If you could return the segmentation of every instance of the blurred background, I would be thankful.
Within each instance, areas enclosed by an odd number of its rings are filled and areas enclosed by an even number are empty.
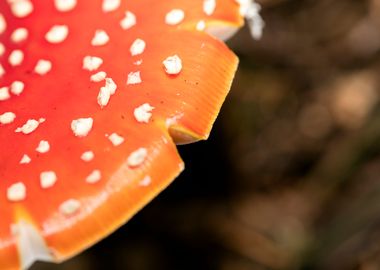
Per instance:
[[[186,170],[175,182],[126,225],[106,239],[81,255],[61,265],[37,263],[31,270],[115,270],[172,270],[216,269],[220,270],[291,269],[350,269],[373,270],[380,269],[380,108],[379,103],[380,53],[380,0],[259,0],[263,7],[262,15],[266,23],[263,39],[258,42],[253,42],[246,28],[228,43],[242,60],[231,92],[224,106],[209,141],[180,147],[181,154],[186,164]]]

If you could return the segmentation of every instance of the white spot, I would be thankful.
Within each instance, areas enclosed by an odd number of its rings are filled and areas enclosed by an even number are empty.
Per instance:
[[[148,152],[146,148],[140,148],[130,154],[127,160],[127,162],[128,166],[132,167],[136,167],[142,164],[145,160],[147,156]]]
[[[99,92],[97,97],[97,101],[101,108],[105,107],[109,102],[111,95],[111,94],[108,88],[102,86]]]
[[[91,172],[86,178],[86,182],[90,184],[92,184],[96,183],[101,180],[101,172],[99,170],[95,170]]]
[[[152,115],[151,111],[155,108],[151,106],[147,103],[145,103],[135,109],[134,112],[135,119],[139,122],[144,123],[148,123]]]
[[[15,131],[17,133],[29,134],[36,130],[38,127],[40,123],[40,122],[34,119],[29,119],[22,127],[18,127]]]
[[[176,75],[180,73],[182,69],[182,61],[178,55],[172,55],[174,56],[170,56],[163,61],[164,68],[166,73],[170,75]]]
[[[29,164],[31,161],[31,159],[28,155],[24,154],[19,163],[22,164]]]
[[[141,59],[136,61],[135,60],[134,65],[140,66],[138,65],[141,65],[143,62],[143,60]]]
[[[180,114],[177,114],[171,117],[168,117],[165,122],[167,128],[169,128],[173,125],[175,125],[178,121],[180,119],[183,117],[183,113],[178,113]]]
[[[93,71],[98,69],[103,63],[103,59],[99,57],[93,56],[85,56],[83,59],[83,69],[90,71]]]
[[[138,72],[132,72],[128,74],[127,85],[141,84],[140,83],[142,82],[141,78],[140,71],[136,71]]]
[[[28,30],[25,28],[18,28],[11,34],[11,38],[12,42],[17,43],[19,43],[27,39],[28,35]]]
[[[73,120],[71,124],[71,128],[75,136],[80,137],[86,137],[91,130],[93,125],[93,119],[91,118],[78,118],[80,119]]]
[[[12,202],[16,202],[23,201],[26,197],[26,189],[25,185],[21,182],[17,182],[9,187],[7,190],[7,196],[8,200]]]
[[[20,95],[23,91],[25,86],[23,82],[19,81],[15,81],[11,84],[10,89],[11,93],[15,95]]]
[[[11,52],[8,59],[9,64],[13,66],[17,66],[21,65],[24,58],[24,53],[20,50],[15,50]]]
[[[132,44],[130,48],[130,52],[132,56],[134,56],[142,54],[144,52],[146,45],[145,41],[141,39],[137,38]]]
[[[81,203],[77,200],[73,199],[70,199],[64,202],[60,205],[59,210],[63,215],[68,216],[72,215],[79,211],[80,207],[81,207]]]
[[[61,12],[65,12],[70,11],[75,8],[75,7],[77,4],[77,0],[56,0],[54,1],[56,9]]]
[[[44,75],[46,74],[51,70],[52,66],[51,62],[50,61],[41,59],[40,61],[39,59],[34,69],[35,73],[39,74],[40,75]]]
[[[101,87],[101,88],[98,95],[97,100],[98,103],[102,108],[108,104],[111,96],[112,95],[114,94],[117,88],[116,84],[114,82],[111,78],[106,78],[106,83],[104,87]]]
[[[145,187],[150,185],[152,181],[151,177],[149,176],[145,176],[139,183],[139,185]]]
[[[129,29],[135,25],[136,25],[136,15],[129,11],[126,11],[125,14],[124,18],[120,21],[120,25],[122,29],[126,30]]]
[[[200,31],[204,31],[206,27],[206,24],[204,20],[200,20],[197,24],[196,26],[196,30]]]
[[[206,15],[211,16],[214,12],[216,8],[216,0],[204,0],[203,3],[203,10]]]
[[[54,26],[50,28],[50,30],[46,33],[45,38],[48,42],[55,44],[63,42],[67,37],[69,32],[68,26],[66,25],[54,25]]]
[[[114,11],[120,7],[121,1],[119,0],[103,0],[102,8],[103,12],[110,12]]]
[[[93,82],[100,82],[104,80],[105,80],[105,79],[107,75],[104,71],[99,71],[101,72],[98,72],[94,74],[90,77],[90,80]]]
[[[123,143],[125,139],[121,136],[115,133],[112,133],[108,138],[114,146],[118,146],[122,144]]]
[[[109,37],[107,33],[103,30],[96,30],[95,34],[91,42],[91,45],[94,46],[102,46],[107,44],[109,40]]]
[[[10,98],[9,87],[1,87],[0,90],[0,101],[4,101]]]
[[[180,23],[184,20],[185,14],[183,10],[179,9],[174,9],[172,10],[166,14],[165,18],[165,22],[170,25],[176,25]]]
[[[43,189],[45,189],[53,187],[57,180],[57,177],[55,172],[53,171],[45,171],[40,174],[40,184]]]
[[[1,63],[0,64],[0,77],[2,77],[5,73],[5,71]]]
[[[105,83],[105,87],[109,89],[109,90],[112,95],[116,92],[117,88],[117,86],[115,82],[114,82],[112,78],[106,78],[105,81],[106,81]]]
[[[3,14],[0,13],[0,34],[3,34],[5,31],[7,27],[7,24],[5,19],[3,15]]]
[[[21,18],[28,16],[29,14],[33,12],[33,5],[30,0],[11,0],[13,1],[8,1],[10,2],[12,14],[16,17]]]
[[[81,159],[86,162],[89,162],[93,160],[94,158],[94,153],[91,151],[87,151],[85,152],[81,155]]]
[[[47,153],[50,149],[50,145],[48,141],[42,140],[39,143],[39,144],[36,149],[37,152],[42,153]]]
[[[4,112],[6,113],[0,114],[0,124],[4,124],[3,125],[12,123],[15,120],[16,116],[13,112]]]
[[[5,51],[5,47],[3,43],[0,42],[0,57],[4,55]]]

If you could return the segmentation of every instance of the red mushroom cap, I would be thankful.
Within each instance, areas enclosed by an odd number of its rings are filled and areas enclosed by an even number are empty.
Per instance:
[[[163,189],[183,170],[184,165],[176,150],[175,143],[186,143],[206,138],[229,89],[237,66],[237,58],[221,41],[205,33],[206,28],[239,28],[243,22],[238,1],[232,0],[205,1],[201,0],[168,0],[164,1],[144,0],[133,1],[119,0],[54,0],[49,1],[27,0],[0,1],[0,217],[0,269],[16,269],[29,267],[34,260],[61,261],[73,256],[107,235],[124,223]]]

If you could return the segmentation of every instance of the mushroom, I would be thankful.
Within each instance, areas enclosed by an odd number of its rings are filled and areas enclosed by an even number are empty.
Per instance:
[[[171,182],[185,168],[175,145],[206,139],[218,112],[229,90],[238,62],[237,57],[219,40],[205,33],[208,29],[225,29],[221,33],[241,27],[244,17],[240,10],[252,1],[222,0],[215,1],[191,0],[169,0],[165,1],[143,0],[134,1],[118,0],[54,0],[48,1],[26,0],[0,1],[0,217],[0,269],[26,269],[36,260],[59,262],[71,257],[103,238],[123,224]]]

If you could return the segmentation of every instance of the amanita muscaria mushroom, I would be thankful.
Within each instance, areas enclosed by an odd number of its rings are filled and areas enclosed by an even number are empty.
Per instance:
[[[0,0],[0,238],[0,270],[27,268],[36,260],[59,262],[73,256],[107,235],[124,223],[163,189],[183,170],[184,165],[176,150],[175,143],[187,143],[206,138],[230,87],[238,62],[237,58],[222,42],[205,31],[226,37],[243,24],[244,14],[248,16],[252,1],[224,0],[48,0]]]

